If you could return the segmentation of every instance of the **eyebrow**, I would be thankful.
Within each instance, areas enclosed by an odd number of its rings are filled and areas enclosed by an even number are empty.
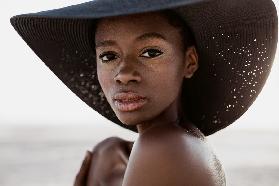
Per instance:
[[[148,32],[150,33],[145,33],[142,35],[136,38],[135,41],[140,41],[145,40],[149,38],[154,38],[161,39],[167,41],[167,39],[162,35],[158,33],[154,32]],[[110,46],[117,45],[116,41],[112,40],[107,40],[103,41],[97,42],[95,48],[101,47],[101,46],[105,47],[106,46]]]

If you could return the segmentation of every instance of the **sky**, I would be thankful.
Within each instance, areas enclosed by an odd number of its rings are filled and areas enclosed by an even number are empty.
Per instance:
[[[52,9],[74,4],[85,2],[80,0],[23,0],[10,0],[1,5],[0,14],[1,31],[0,38],[1,44],[0,81],[0,125],[26,125],[30,124],[37,125],[96,125],[101,122],[109,122],[84,103],[67,88],[40,60],[19,36],[12,27],[8,19],[14,15],[25,13],[36,12],[43,10]],[[266,128],[270,129],[279,128],[278,105],[279,107],[279,75],[278,52],[275,59],[271,73],[261,93],[257,99],[247,112],[230,127],[237,129],[259,129]],[[275,0],[276,7],[279,5],[279,0]]]

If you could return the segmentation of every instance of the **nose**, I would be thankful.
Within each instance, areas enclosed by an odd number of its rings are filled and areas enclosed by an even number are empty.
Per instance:
[[[123,63],[122,63],[117,74],[114,78],[115,81],[120,84],[125,84],[125,85],[129,83],[129,82],[133,82],[138,83],[141,81],[141,78],[139,73],[135,68],[133,64],[127,64],[130,62],[125,62]]]

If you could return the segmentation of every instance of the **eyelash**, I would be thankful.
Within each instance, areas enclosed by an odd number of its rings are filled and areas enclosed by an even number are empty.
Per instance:
[[[117,56],[114,52],[110,51],[106,52],[102,53],[104,54],[99,55],[99,60],[100,58],[104,64],[105,63],[108,63],[106,62],[105,62],[102,60],[102,58],[108,55],[113,55]]]
[[[142,52],[145,53],[149,51],[153,51],[154,53],[154,51],[158,54],[159,52],[159,55],[157,55],[154,57],[147,57],[143,56],[141,57],[148,58],[154,58],[164,53],[161,51],[162,50],[152,48],[146,49]],[[100,58],[104,64],[105,63],[108,63],[106,62],[111,61],[113,60],[108,60],[105,62],[104,63],[104,59],[103,61],[102,58],[108,55],[114,55],[118,57],[115,52],[111,51],[107,51],[109,52],[104,52],[103,54],[99,55],[99,60]],[[116,59],[112,59],[114,60]]]

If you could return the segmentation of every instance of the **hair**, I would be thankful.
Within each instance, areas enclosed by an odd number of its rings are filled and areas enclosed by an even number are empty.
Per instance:
[[[194,34],[193,33],[183,18],[178,14],[172,10],[164,10],[160,13],[166,18],[167,18],[169,24],[179,29],[180,31],[180,33],[183,39],[183,43],[185,48],[183,49],[186,49],[191,46],[195,46],[196,45],[195,40]]]

